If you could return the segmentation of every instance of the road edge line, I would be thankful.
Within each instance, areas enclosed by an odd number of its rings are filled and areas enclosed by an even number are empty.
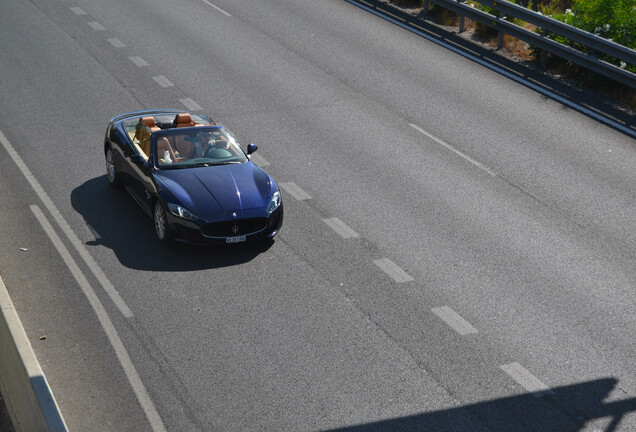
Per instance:
[[[2,145],[30,185],[61,229],[102,287],[125,318],[133,318],[133,313],[103,271],[98,265],[52,201],[39,182],[32,173],[18,153],[0,129],[0,145]]]

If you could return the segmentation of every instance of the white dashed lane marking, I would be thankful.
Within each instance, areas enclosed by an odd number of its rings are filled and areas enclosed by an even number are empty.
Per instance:
[[[202,107],[193,100],[194,99],[188,98],[183,98],[185,99],[180,99],[179,102],[183,104],[189,111],[197,111],[202,110]]]
[[[306,200],[312,197],[304,191],[298,186],[292,182],[287,182],[285,183],[280,183],[281,187],[294,198],[297,200]]]
[[[207,0],[202,0],[203,2],[204,3],[212,7],[218,11],[229,17],[232,17],[232,15],[219,7],[215,5]]]
[[[254,164],[258,165],[259,167],[263,167],[270,166],[270,163],[264,158],[259,154],[254,153],[250,155],[250,158]]]
[[[92,21],[94,22],[88,22],[88,24],[93,30],[98,31],[105,31],[105,27],[98,22]]]
[[[126,43],[125,45],[120,39],[116,38],[110,38],[106,40],[114,47],[117,48],[122,48],[126,47]]]
[[[343,238],[356,238],[360,236],[342,221],[335,217],[332,218],[323,219],[323,223],[324,222]]]
[[[373,263],[389,276],[397,283],[406,283],[414,280],[412,277],[397,265],[388,258],[382,258],[384,259],[374,260]]]
[[[410,126],[422,134],[426,136],[432,140],[443,146],[452,152],[469,162],[492,176],[498,175],[493,171],[484,165],[467,155],[440,139],[418,126],[414,124],[410,124]]]
[[[465,335],[478,333],[477,329],[475,328],[449,307],[447,306],[440,307],[431,309],[431,311],[450,326],[454,330],[458,333],[463,336]]]
[[[87,15],[87,14],[84,10],[79,7],[75,6],[76,7],[71,7],[70,10],[75,14],[79,16],[83,15]]]
[[[154,79],[161,87],[165,88],[169,87],[173,87],[175,85],[170,81],[166,78],[167,77],[160,75],[162,76],[157,76],[153,77],[153,81]]]
[[[500,366],[501,369],[505,372],[515,381],[527,391],[533,394],[535,397],[540,398],[547,394],[554,394],[551,389],[518,363],[512,363]]]
[[[142,57],[138,56],[132,56],[128,58],[136,65],[136,66],[141,67],[149,66],[149,62],[148,64]]]

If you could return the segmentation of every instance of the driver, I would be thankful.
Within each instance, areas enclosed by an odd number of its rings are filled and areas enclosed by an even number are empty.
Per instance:
[[[210,134],[212,135],[208,141],[208,149],[213,148],[229,149],[230,144],[229,140],[219,132],[214,132]]]

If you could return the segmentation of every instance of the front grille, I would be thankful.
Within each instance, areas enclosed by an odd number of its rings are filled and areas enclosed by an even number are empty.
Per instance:
[[[254,234],[265,229],[267,225],[267,218],[254,218],[252,219],[234,220],[207,224],[202,227],[202,234],[207,237],[229,237]]]

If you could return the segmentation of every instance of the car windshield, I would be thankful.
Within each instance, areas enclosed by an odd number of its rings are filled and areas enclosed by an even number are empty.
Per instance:
[[[199,127],[178,128],[163,130],[152,134],[156,157],[155,162],[160,169],[169,169],[190,168],[194,167],[243,163],[249,160],[232,135],[224,128],[220,126],[201,126]]]

